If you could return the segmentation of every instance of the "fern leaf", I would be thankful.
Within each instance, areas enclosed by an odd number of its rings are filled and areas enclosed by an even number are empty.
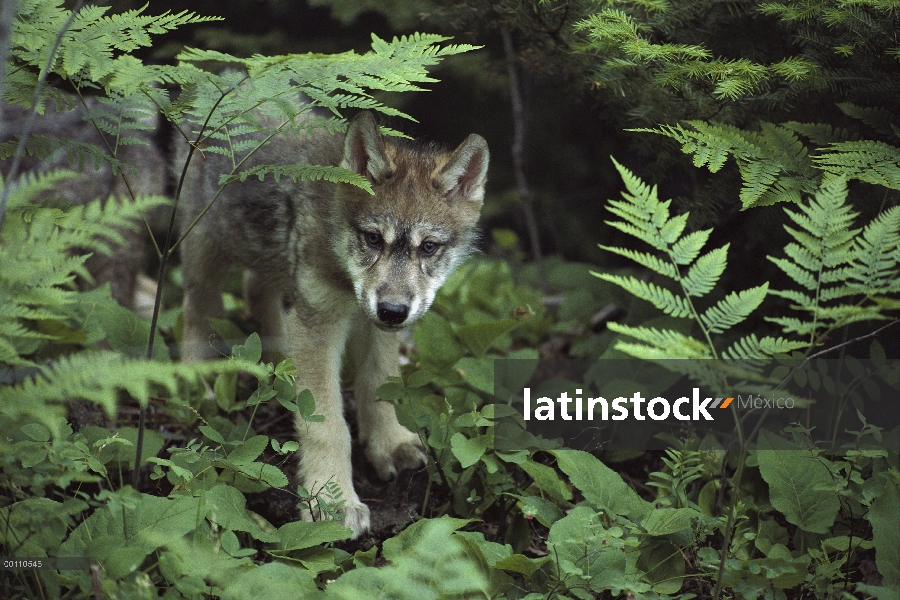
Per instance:
[[[837,142],[852,141],[856,138],[855,134],[844,128],[834,128],[831,124],[813,123],[802,123],[791,121],[781,125],[807,138],[814,144],[821,146]]]
[[[41,374],[15,386],[0,386],[0,413],[10,416],[19,416],[27,406],[44,407],[49,403],[62,402],[70,399],[79,398],[100,404],[110,415],[114,412],[120,390],[125,390],[133,397],[143,403],[147,400],[151,385],[161,386],[174,395],[180,380],[194,381],[201,376],[207,376],[217,372],[248,372],[258,377],[265,377],[265,368],[260,365],[234,359],[188,364],[131,359],[114,352],[89,350],[61,358],[50,366],[41,368]]]
[[[608,210],[625,220],[617,222],[606,221],[606,223],[640,239],[657,249],[665,251],[678,240],[684,230],[689,214],[678,215],[670,218],[669,208],[671,201],[659,201],[657,194],[657,188],[648,186],[627,169],[613,159],[614,165],[621,175],[627,191],[622,194],[623,200],[609,201],[607,205]]]
[[[871,127],[878,133],[885,136],[890,136],[894,134],[893,127],[900,125],[900,118],[889,110],[881,107],[861,107],[848,102],[837,103],[838,108],[847,115],[851,117],[859,120]]]
[[[657,273],[672,279],[678,279],[679,275],[677,269],[671,264],[655,256],[642,252],[631,250],[631,249],[598,245],[601,249],[626,257]]]
[[[900,207],[895,206],[882,213],[865,227],[861,236],[857,236],[854,243],[853,258],[848,274],[849,285],[859,293],[875,295],[897,290],[900,259]]]
[[[781,172],[781,167],[773,162],[764,160],[749,161],[738,161],[739,169],[743,183],[739,198],[744,209],[757,205],[760,199],[772,189],[777,177]]]
[[[783,333],[787,334],[791,333],[795,333],[801,336],[809,336],[816,331],[816,325],[814,321],[803,321],[796,317],[764,317],[766,321],[774,323],[780,326]]]
[[[691,337],[672,330],[661,330],[650,327],[633,327],[610,321],[608,325],[613,332],[629,336],[646,344],[632,344],[620,341],[616,343],[616,348],[638,358],[651,359],[708,359],[712,356],[706,344]]]
[[[763,360],[778,354],[787,354],[795,350],[801,350],[807,347],[807,343],[768,336],[760,340],[754,333],[737,341],[722,353],[723,358],[735,360]]]
[[[813,159],[818,168],[837,176],[849,179],[856,179],[873,184],[900,190],[900,148],[878,141],[865,140],[833,143],[822,149],[824,154]]]
[[[226,185],[234,181],[244,181],[251,176],[255,176],[262,181],[266,175],[272,175],[277,183],[282,176],[288,176],[295,182],[308,180],[312,181],[323,180],[338,183],[347,183],[363,189],[369,193],[374,194],[369,181],[364,177],[339,167],[319,165],[305,165],[288,164],[284,165],[257,165],[231,176],[227,175],[221,175],[219,185]]]
[[[639,298],[649,301],[657,308],[667,314],[677,318],[687,318],[691,316],[692,312],[689,305],[685,299],[674,295],[671,291],[638,279],[632,276],[626,277],[615,275],[592,272],[594,276],[617,285]]]
[[[703,247],[707,242],[712,229],[695,231],[683,237],[671,246],[670,255],[675,263],[679,265],[687,265],[693,262],[699,254]]]
[[[774,263],[786,274],[797,283],[809,290],[813,290],[817,289],[818,284],[816,276],[814,274],[793,262],[778,257],[767,256],[767,259]]]
[[[795,303],[797,307],[801,307],[805,309],[815,305],[815,298],[796,290],[770,290],[770,294],[788,299]]]
[[[741,322],[762,303],[768,291],[768,283],[736,293],[732,293],[709,309],[699,317],[703,325],[712,333],[722,333],[727,329],[736,324]]]
[[[681,281],[687,294],[691,296],[701,297],[711,291],[721,276],[727,264],[727,252],[729,243],[720,248],[715,249],[700,257]]]

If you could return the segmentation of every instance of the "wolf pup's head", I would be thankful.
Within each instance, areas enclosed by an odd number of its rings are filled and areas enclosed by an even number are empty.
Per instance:
[[[368,178],[375,196],[351,185],[339,185],[335,205],[340,227],[333,241],[336,252],[344,260],[362,310],[379,327],[386,330],[398,329],[416,322],[429,308],[438,289],[461,261],[472,253],[477,233],[476,224],[483,201],[489,155],[487,144],[482,137],[472,134],[451,153],[435,147],[384,139],[370,112],[362,112],[351,121],[346,135],[341,167]]]

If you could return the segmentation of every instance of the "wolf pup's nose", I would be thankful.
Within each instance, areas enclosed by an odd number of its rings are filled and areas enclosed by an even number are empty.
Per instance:
[[[398,325],[405,321],[408,315],[409,307],[405,305],[400,305],[387,302],[382,302],[377,305],[377,317],[383,322],[389,325]]]

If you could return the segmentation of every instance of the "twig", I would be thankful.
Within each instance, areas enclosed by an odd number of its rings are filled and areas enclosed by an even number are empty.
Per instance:
[[[510,82],[510,91],[514,131],[513,135],[512,154],[514,170],[521,208],[525,219],[534,261],[537,265],[542,285],[546,283],[546,278],[535,217],[531,202],[531,195],[525,174],[525,138],[526,118],[516,64],[516,56],[509,28],[503,27],[502,32]]]
[[[150,332],[146,355],[147,361],[152,359],[154,341],[161,305],[163,288],[168,260],[174,247],[172,241],[174,233],[177,210],[184,181],[190,162],[197,147],[196,143],[191,145],[181,173],[173,204],[161,257],[157,280],[157,286],[153,312],[151,317]],[[135,446],[136,455],[132,477],[132,487],[137,490],[139,486],[141,459],[145,427],[146,413],[146,404],[141,404],[139,414],[138,432]],[[220,96],[208,114],[198,134],[197,141],[201,139],[214,112],[227,95],[236,89],[233,87],[220,95]]]

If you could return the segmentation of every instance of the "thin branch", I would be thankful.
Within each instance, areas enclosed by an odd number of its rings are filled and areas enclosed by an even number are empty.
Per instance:
[[[546,276],[543,263],[536,220],[532,207],[530,191],[525,174],[525,138],[526,118],[516,64],[516,56],[509,28],[503,27],[502,32],[505,53],[507,59],[514,130],[513,135],[512,154],[515,176],[521,208],[525,219],[534,260],[538,267],[542,284],[546,282]]]
[[[156,293],[150,328],[150,332],[146,355],[147,360],[152,359],[155,336],[161,304],[161,300],[168,260],[173,248],[172,242],[178,205],[183,184],[189,164],[197,147],[197,143],[193,143],[190,147],[181,175],[173,204],[165,241],[160,258],[160,265],[158,273]],[[146,415],[146,404],[141,404],[139,412],[139,420],[136,444],[136,455],[132,479],[132,488],[138,489],[140,478],[140,471]],[[237,88],[233,87],[222,94],[209,112],[198,134],[198,140],[202,138],[204,132],[213,114],[225,97]]]

